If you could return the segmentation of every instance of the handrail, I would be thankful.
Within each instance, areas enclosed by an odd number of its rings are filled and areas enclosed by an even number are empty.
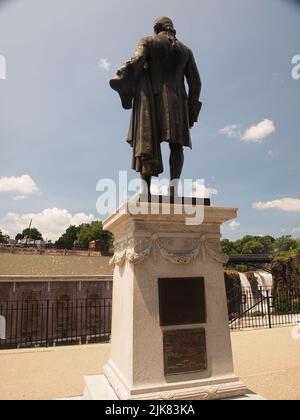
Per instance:
[[[261,300],[251,307],[247,309],[247,310],[242,313],[237,317],[232,320],[229,321],[229,325],[233,324],[235,322],[243,317],[248,313],[252,311],[255,307],[263,303],[270,298],[266,297],[263,297]]]

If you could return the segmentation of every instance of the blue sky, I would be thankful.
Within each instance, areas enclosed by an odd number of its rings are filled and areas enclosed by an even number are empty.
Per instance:
[[[108,86],[108,81],[123,61],[130,58],[139,39],[152,33],[153,20],[160,15],[169,15],[175,22],[179,39],[193,49],[203,82],[202,99],[204,106],[199,123],[192,132],[194,149],[186,152],[184,178],[205,179],[207,187],[218,191],[212,198],[214,205],[240,208],[238,221],[224,228],[224,237],[238,238],[246,234],[291,234],[300,238],[299,151],[300,80],[292,79],[292,58],[300,53],[300,2],[288,0],[163,0],[152,2],[145,0],[108,1],[90,0],[0,0],[0,54],[7,61],[6,80],[0,80],[0,228],[13,235],[27,225],[31,217],[46,237],[54,239],[68,224],[92,220],[96,214],[96,182],[102,178],[118,179],[118,171],[130,169],[131,151],[125,141],[130,114],[121,109],[118,97]]]

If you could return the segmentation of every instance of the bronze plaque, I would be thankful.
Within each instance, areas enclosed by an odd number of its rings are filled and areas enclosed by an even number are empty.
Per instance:
[[[206,332],[204,328],[200,329],[180,330],[168,331],[164,331],[164,356],[165,374],[166,376],[171,375],[200,372],[207,370]]]
[[[165,278],[163,279],[159,279],[159,295],[160,317],[160,322],[161,326],[189,325],[194,324],[206,324],[206,303],[204,278]]]

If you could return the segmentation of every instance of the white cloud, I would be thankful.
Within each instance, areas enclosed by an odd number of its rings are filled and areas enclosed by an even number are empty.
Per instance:
[[[4,177],[0,178],[0,192],[11,192],[18,193],[22,195],[30,195],[38,192],[39,191],[37,186],[34,180],[28,175],[23,175],[19,177]]]
[[[233,221],[228,224],[230,225],[228,225],[231,230],[234,231],[238,229],[241,225],[240,223],[235,220],[233,220]]]
[[[256,209],[260,210],[273,209],[278,209],[287,212],[300,212],[300,199],[288,198],[284,198],[282,199],[265,202],[257,202],[253,203],[253,208]]]
[[[190,195],[194,197],[203,198],[212,198],[213,196],[218,194],[218,193],[217,189],[209,187],[206,187],[205,184],[204,180],[193,181],[193,190]]]
[[[266,119],[255,125],[251,126],[245,130],[241,130],[240,126],[236,124],[227,126],[219,130],[218,133],[222,135],[226,135],[231,138],[235,138],[245,142],[261,142],[267,137],[276,132],[276,127],[274,121]]]
[[[14,233],[22,232],[26,228],[28,227],[31,219],[33,220],[33,226],[40,230],[45,240],[46,239],[57,240],[60,235],[71,225],[79,225],[83,223],[89,223],[97,219],[92,214],[78,213],[72,215],[67,209],[48,208],[39,213],[30,213],[26,214],[8,213],[4,220],[4,224],[8,230]]]
[[[0,231],[1,231],[3,235],[9,235],[8,231],[5,229],[0,225]]]
[[[169,192],[169,182],[170,181],[166,180],[155,179],[151,184],[151,194],[154,195],[159,195],[168,196]]]
[[[28,197],[24,195],[21,195],[13,197],[13,200],[16,201],[21,201],[26,199]]]
[[[241,139],[247,142],[260,142],[265,138],[272,134],[276,131],[275,123],[268,119],[263,120],[263,121],[256,125],[254,125],[246,130]]]
[[[213,188],[209,188],[205,187],[204,192],[204,197],[207,198],[212,198],[213,196],[218,194],[218,193],[217,189]]]
[[[102,58],[99,62],[99,68],[103,70],[108,72],[110,70],[111,64],[107,58]]]
[[[218,194],[217,189],[213,188],[206,187],[204,180],[199,180],[192,182],[180,183],[178,189],[180,195],[188,197],[207,198],[213,198],[211,197]],[[169,188],[170,184],[169,180],[165,179],[154,179],[151,185],[151,193],[154,195],[162,195],[166,196],[169,195]]]
[[[300,232],[300,228],[294,228],[293,231],[293,233],[297,233]]]
[[[279,151],[277,150],[271,150],[273,149],[269,150],[267,154],[269,158],[273,159],[274,158],[278,157],[279,155]]]
[[[241,138],[242,136],[240,128],[240,126],[235,124],[234,125],[230,125],[223,128],[218,131],[219,134],[223,135],[227,135],[228,137],[235,138]]]

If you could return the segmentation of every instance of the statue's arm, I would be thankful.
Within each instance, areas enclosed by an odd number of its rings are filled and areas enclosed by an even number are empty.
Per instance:
[[[201,79],[195,59],[191,50],[190,55],[186,68],[185,75],[189,88],[189,105],[190,123],[190,127],[193,127],[194,123],[198,122],[198,119],[202,104],[199,101],[201,93],[201,88],[202,86]]]
[[[131,61],[133,66],[134,66],[135,74],[139,74],[144,70],[147,65],[147,45],[149,41],[149,37],[142,39],[137,46],[133,57]]]
[[[127,62],[118,70],[116,75],[110,82],[111,88],[115,90],[121,97],[122,105],[124,109],[132,109],[132,103],[136,93],[136,91],[140,77],[146,67],[147,59],[147,49],[148,39],[144,37],[139,43],[136,48],[134,55],[131,60]]]
[[[126,62],[122,67],[120,71],[124,73],[130,69],[132,70],[134,78],[137,79],[146,67],[147,63],[147,45],[149,41],[149,40],[148,36],[147,38],[143,38],[138,44],[136,48],[133,56],[130,61]]]

